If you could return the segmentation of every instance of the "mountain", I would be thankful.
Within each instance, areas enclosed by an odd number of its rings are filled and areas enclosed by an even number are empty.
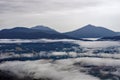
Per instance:
[[[60,33],[52,34],[50,34],[43,30],[44,31],[37,29],[30,28],[20,27],[14,27],[16,28],[8,29],[4,29],[0,31],[0,39],[38,39],[42,38],[53,39],[77,39],[75,38],[64,35]]]
[[[119,37],[120,33],[120,32],[116,32]]]
[[[81,28],[70,32],[64,33],[66,35],[77,38],[98,38],[100,37],[113,36],[117,34],[113,31],[108,29],[107,29],[103,27],[97,27],[93,25],[89,24],[90,25],[87,25]]]
[[[52,34],[56,34],[60,32],[57,32],[57,31],[46,26],[40,25],[37,26],[30,28],[32,29],[41,30],[41,31]]]

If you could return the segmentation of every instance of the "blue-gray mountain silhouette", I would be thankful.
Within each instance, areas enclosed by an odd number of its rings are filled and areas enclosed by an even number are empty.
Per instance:
[[[120,32],[116,32],[118,36],[120,36]]]
[[[48,32],[43,30],[30,28],[20,27],[14,27],[16,28],[8,29],[4,29],[0,31],[0,39],[38,39],[42,38],[51,39],[76,39],[71,37],[70,37],[66,35],[60,34],[62,33],[57,32],[55,33],[55,31],[53,30],[55,34],[51,34],[49,33],[53,33],[52,32],[48,33]]]
[[[30,28],[32,29],[41,30],[41,31],[52,34],[56,34],[60,33],[55,30],[46,26],[40,25]]]
[[[89,25],[91,24],[87,25],[81,28],[70,32],[64,33],[65,34],[72,37],[79,38],[96,38],[110,36],[115,36],[116,34],[117,33],[113,31],[105,28],[103,27],[97,27],[93,25]]]
[[[98,40],[108,40],[119,41],[120,40],[120,36],[115,36],[111,37],[104,37]]]

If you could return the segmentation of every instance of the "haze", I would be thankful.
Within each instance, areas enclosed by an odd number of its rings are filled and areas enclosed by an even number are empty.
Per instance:
[[[120,0],[0,0],[0,29],[7,28],[9,28],[19,26],[23,26],[30,27],[38,25],[43,25],[48,26],[62,32],[65,32],[73,30],[81,27],[88,24],[92,24],[98,26],[102,26],[111,29],[115,31],[119,31],[120,29],[119,25],[120,25],[120,4]]]

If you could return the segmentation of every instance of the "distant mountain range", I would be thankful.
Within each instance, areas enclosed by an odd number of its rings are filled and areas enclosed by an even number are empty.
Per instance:
[[[115,36],[117,33],[111,30],[107,29],[103,27],[97,27],[93,25],[89,25],[91,24],[87,25],[81,28],[70,32],[64,33],[66,35],[77,38],[97,38],[109,36]]]
[[[70,37],[66,35],[64,35],[54,30],[47,27],[41,26],[43,27],[37,26],[35,27],[29,28],[21,27],[17,27],[10,29],[4,29],[0,31],[0,39],[38,39],[42,38],[53,39],[75,39],[77,38]]]
[[[103,27],[97,27],[93,25],[89,25],[91,24],[87,25],[81,28],[70,32],[62,33],[59,32],[55,30],[48,27],[44,26],[41,25],[30,28],[21,27],[17,27],[10,29],[6,29],[0,30],[0,39],[39,39],[43,38],[52,39],[73,39],[88,38],[97,38],[106,37],[119,36],[120,34],[120,32],[115,32],[111,30],[107,29]]]

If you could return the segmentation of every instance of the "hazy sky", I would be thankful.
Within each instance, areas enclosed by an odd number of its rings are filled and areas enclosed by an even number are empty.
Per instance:
[[[102,26],[116,31],[120,31],[120,0],[0,0],[0,27],[1,29],[5,28],[9,28],[17,26],[23,26],[30,27],[38,25],[43,25],[50,26],[50,27],[62,32],[66,31],[70,31],[81,27],[88,24],[92,24],[98,26]]]

